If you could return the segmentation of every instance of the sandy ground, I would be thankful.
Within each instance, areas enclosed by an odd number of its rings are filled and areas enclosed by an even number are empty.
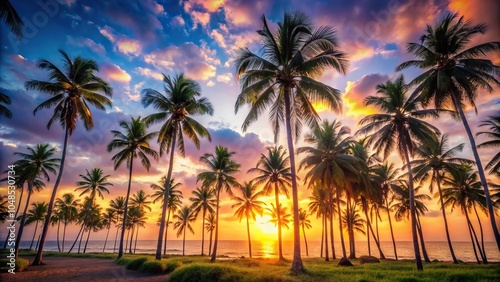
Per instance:
[[[47,257],[43,259],[46,265],[40,266],[29,266],[25,271],[14,274],[6,273],[0,273],[0,281],[22,281],[24,282],[33,281],[39,282],[48,281],[52,282],[63,281],[73,282],[80,281],[149,281],[154,282],[165,281],[167,275],[153,275],[141,273],[137,271],[129,270],[120,265],[115,264],[113,260],[90,258],[73,258]],[[26,257],[31,263],[35,257]]]

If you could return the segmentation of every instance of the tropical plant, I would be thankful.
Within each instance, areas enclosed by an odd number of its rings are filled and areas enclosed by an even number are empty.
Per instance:
[[[205,217],[206,222],[204,227],[207,232],[210,232],[209,249],[208,255],[211,255],[212,251],[212,247],[213,231],[215,230],[216,224],[215,212],[207,215],[206,219]]]
[[[107,151],[110,152],[116,149],[121,149],[118,153],[112,157],[115,170],[125,161],[129,169],[129,178],[127,192],[125,199],[120,241],[118,254],[118,258],[123,257],[123,242],[125,235],[125,226],[127,221],[128,203],[130,194],[133,166],[133,160],[138,157],[139,157],[143,166],[149,171],[151,164],[148,156],[153,157],[156,161],[158,158],[158,153],[154,150],[150,148],[149,141],[154,138],[157,134],[156,132],[148,133],[146,124],[140,118],[132,118],[130,122],[122,121],[120,122],[120,126],[124,131],[124,133],[114,130],[111,131],[115,138],[108,144]]]
[[[291,218],[292,216],[291,214],[287,212],[287,207],[283,207],[280,202],[280,205],[278,209],[271,203],[271,208],[266,208],[266,212],[271,216],[271,218],[268,223],[271,223],[277,226],[278,220],[278,214],[281,216],[280,220],[284,227],[288,228],[289,230],[289,225],[292,220]]]
[[[11,118],[12,116],[12,112],[5,106],[4,105],[10,105],[11,104],[11,100],[10,97],[2,93],[0,93],[0,116],[4,116],[8,118]]]
[[[495,214],[481,160],[478,153],[474,137],[464,112],[464,109],[468,104],[477,111],[475,102],[478,90],[483,89],[491,93],[495,85],[500,87],[500,82],[497,78],[500,74],[500,67],[493,64],[491,60],[484,58],[489,52],[500,52],[500,41],[484,43],[472,46],[470,44],[472,37],[477,34],[483,34],[486,30],[486,25],[482,24],[475,25],[470,21],[458,16],[458,14],[448,14],[433,26],[428,25],[425,32],[420,38],[420,43],[408,43],[407,51],[416,56],[416,59],[402,63],[395,69],[402,70],[413,66],[421,69],[425,72],[414,79],[409,85],[418,85],[415,92],[420,93],[422,103],[425,107],[433,101],[435,109],[453,109],[455,114],[459,116],[465,128],[469,140],[485,195],[490,221],[497,245],[500,251],[500,234],[495,222]]]
[[[16,35],[19,40],[23,39],[22,38],[22,29],[24,25],[23,21],[16,11],[12,5],[9,0],[2,0],[0,3],[0,20],[5,22],[10,28],[11,32]]]
[[[192,211],[196,219],[201,210],[202,214],[202,226],[201,230],[202,232],[202,236],[201,255],[204,256],[204,237],[205,233],[204,230],[206,213],[211,214],[215,212],[214,207],[216,203],[215,197],[214,190],[209,187],[205,187],[199,188],[198,187],[192,192],[193,196],[189,199],[192,203]]]
[[[97,63],[93,60],[80,57],[72,59],[62,50],[59,51],[63,57],[64,69],[62,70],[48,60],[43,59],[39,60],[37,64],[38,68],[48,71],[51,81],[30,80],[25,83],[26,90],[34,90],[48,94],[52,97],[38,105],[33,112],[35,114],[42,109],[50,108],[55,106],[52,116],[47,125],[48,130],[55,121],[59,121],[65,132],[61,159],[60,163],[60,167],[49,202],[46,220],[44,225],[40,242],[40,246],[32,265],[41,265],[44,246],[55,200],[60,182],[63,174],[69,137],[75,131],[78,118],[82,121],[86,130],[93,129],[94,123],[89,104],[100,110],[104,110],[106,105],[111,107],[112,103],[108,97],[111,97],[112,89],[107,83],[96,75],[99,70]]]
[[[172,217],[177,220],[174,224],[174,229],[178,229],[177,232],[177,237],[179,237],[182,233],[183,237],[183,246],[182,255],[185,255],[185,246],[186,230],[189,230],[193,235],[194,231],[190,223],[195,221],[196,219],[195,215],[194,215],[192,210],[191,207],[187,206],[183,206],[182,208],[177,211],[179,212]]]
[[[482,131],[477,133],[475,136],[484,135],[490,139],[478,145],[478,148],[495,148],[500,147],[500,114],[499,114],[488,117],[486,120],[483,120],[479,127],[487,127],[488,131]],[[486,169],[489,169],[489,174],[495,174],[500,177],[500,151],[498,151],[491,159],[486,166]]]
[[[211,259],[211,262],[215,262],[217,254],[219,223],[219,218],[220,196],[221,190],[224,190],[229,196],[233,196],[231,188],[239,187],[240,185],[232,174],[239,172],[240,164],[236,163],[232,158],[235,152],[229,151],[228,148],[217,145],[215,149],[215,154],[207,153],[200,157],[201,162],[207,165],[208,170],[199,174],[196,181],[201,181],[204,187],[214,187],[216,196],[215,227],[215,236]]]
[[[0,195],[0,222],[4,223],[6,219],[10,217],[10,213],[8,208],[9,204],[9,202],[8,195]]]
[[[106,237],[105,240],[103,248],[103,252],[105,251],[108,238],[110,230],[112,224],[116,224],[117,223],[115,211],[116,210],[108,208],[104,214],[103,212],[102,219],[102,227],[107,229]]]
[[[145,227],[146,219],[147,219],[146,214],[146,212],[138,206],[133,205],[129,209],[129,220],[131,232],[131,236],[129,244],[129,253],[135,253],[135,252],[137,245],[137,241],[138,237],[139,227]],[[132,245],[134,241],[134,231],[135,233],[135,241],[134,248],[132,248]]]
[[[309,217],[309,213],[305,210],[301,208],[299,210],[299,222],[302,229],[305,244],[306,252],[306,256],[308,256],[308,245],[305,231],[306,227],[308,229],[312,228],[311,221],[307,218]]]
[[[116,216],[115,223],[116,227],[116,232],[114,242],[113,253],[115,252],[118,233],[120,229],[121,225],[120,223],[124,213],[124,209],[125,199],[123,196],[119,196],[109,202],[111,203],[110,204],[108,209],[112,210]]]
[[[332,210],[329,204],[329,192],[327,188],[320,184],[316,183],[313,188],[312,196],[309,197],[309,210],[312,214],[316,214],[316,219],[321,217],[322,227],[322,237],[321,252],[320,256],[322,257],[323,253],[323,242],[325,245],[325,261],[329,261],[328,246],[328,233],[327,222],[328,216]]]
[[[55,202],[55,206],[60,217],[60,219],[63,223],[63,235],[62,246],[61,251],[64,252],[66,228],[69,223],[76,221],[78,214],[78,210],[80,199],[77,199],[74,194],[70,193],[64,193],[61,198],[57,198]]]
[[[142,190],[137,191],[136,194],[132,195],[131,202],[132,205],[139,207],[140,210],[146,210],[151,211],[151,209],[150,204],[153,203],[147,199],[151,197],[151,196],[147,194],[146,193],[145,191],[141,189]]]
[[[47,213],[47,204],[44,202],[37,202],[31,204],[33,208],[29,210],[26,216],[26,220],[25,225],[29,225],[33,223],[35,224],[35,229],[33,234],[33,238],[30,245],[30,250],[32,250],[32,248],[37,232],[37,228],[39,224],[39,222],[43,222]]]
[[[103,216],[101,214],[102,209],[98,203],[94,203],[90,206],[88,205],[91,200],[90,197],[86,197],[84,204],[83,216],[86,220],[81,224],[85,226],[84,230],[88,231],[86,241],[84,246],[83,253],[86,253],[86,251],[91,233],[93,232],[97,232],[103,228],[102,220]],[[83,232],[82,235],[83,238]]]

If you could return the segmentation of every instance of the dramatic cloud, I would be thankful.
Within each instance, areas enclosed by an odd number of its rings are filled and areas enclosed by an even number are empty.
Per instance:
[[[126,55],[139,56],[142,50],[142,46],[140,42],[136,40],[128,38],[126,36],[114,33],[113,29],[107,25],[102,28],[98,28],[100,33],[114,44],[114,49]]]
[[[120,68],[120,67],[114,64],[105,64],[100,68],[100,72],[107,79],[119,82],[128,82],[131,80],[131,76],[124,70]]]
[[[178,16],[173,17],[171,21],[170,22],[171,25],[174,26],[179,26],[181,27],[185,25],[185,22],[182,16],[178,15]]]
[[[344,109],[347,115],[356,117],[360,115],[365,115],[369,114],[374,113],[374,109],[365,106],[364,101],[365,98],[371,95],[375,95],[376,93],[375,86],[388,80],[390,76],[378,74],[368,74],[370,75],[365,75],[360,79],[353,82],[348,80],[343,97],[346,108]]]
[[[242,32],[238,33],[230,31],[227,25],[223,24],[219,24],[219,29],[213,29],[209,34],[212,39],[222,48],[226,51],[225,52],[235,57],[237,51],[242,48],[249,48],[253,49],[256,45],[260,38],[256,31],[250,31]]]

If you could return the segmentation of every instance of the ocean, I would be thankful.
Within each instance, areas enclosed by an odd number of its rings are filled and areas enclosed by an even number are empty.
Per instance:
[[[248,258],[248,242],[243,240],[219,240],[217,254],[233,258],[244,256]],[[273,258],[277,257],[278,245],[276,241],[252,241],[252,257]],[[449,250],[446,242],[429,241],[425,242],[427,251],[431,260],[451,261]],[[476,262],[471,242],[452,242],[457,259],[467,262]],[[412,242],[408,241],[395,242],[399,259],[413,259],[413,247]],[[138,240],[137,245],[136,253],[154,253],[156,249],[157,240]],[[185,255],[196,255],[201,254],[201,240],[186,240],[185,247]],[[490,262],[500,261],[500,252],[498,251],[494,242],[485,242],[486,255]],[[169,240],[167,243],[167,254],[182,254],[182,240]],[[104,240],[90,240],[87,247],[87,252],[103,252]],[[320,241],[308,241],[309,257],[320,257]],[[394,258],[394,254],[391,241],[381,241],[381,248],[386,258]],[[356,241],[356,254],[358,257],[362,255],[368,255],[367,241]],[[291,259],[293,252],[293,241],[283,241],[283,254],[285,258]],[[46,241],[45,250],[50,251],[57,251],[57,241]],[[371,255],[379,257],[379,253],[374,242],[371,242]],[[114,240],[108,240],[105,252],[113,252]],[[335,252],[338,259],[341,255],[341,247],[340,242],[335,242]],[[21,248],[29,248],[31,241],[21,241]],[[306,252],[303,240],[301,246],[302,257],[306,257]],[[73,242],[68,240],[65,244],[65,251],[68,251]],[[205,241],[205,255],[208,251],[209,241]],[[76,252],[78,245],[77,243],[73,252]],[[331,258],[331,248],[329,245],[329,253]],[[346,245],[348,256],[349,254],[348,245]],[[80,250],[83,251],[84,241]],[[115,246],[118,248],[119,241]]]

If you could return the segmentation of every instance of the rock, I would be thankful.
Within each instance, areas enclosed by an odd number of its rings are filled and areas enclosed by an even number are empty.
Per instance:
[[[347,258],[343,257],[344,258],[341,258],[338,264],[340,266],[353,266],[353,265]]]
[[[371,256],[360,256],[359,259],[360,264],[369,263],[380,263],[380,260],[378,258]]]

